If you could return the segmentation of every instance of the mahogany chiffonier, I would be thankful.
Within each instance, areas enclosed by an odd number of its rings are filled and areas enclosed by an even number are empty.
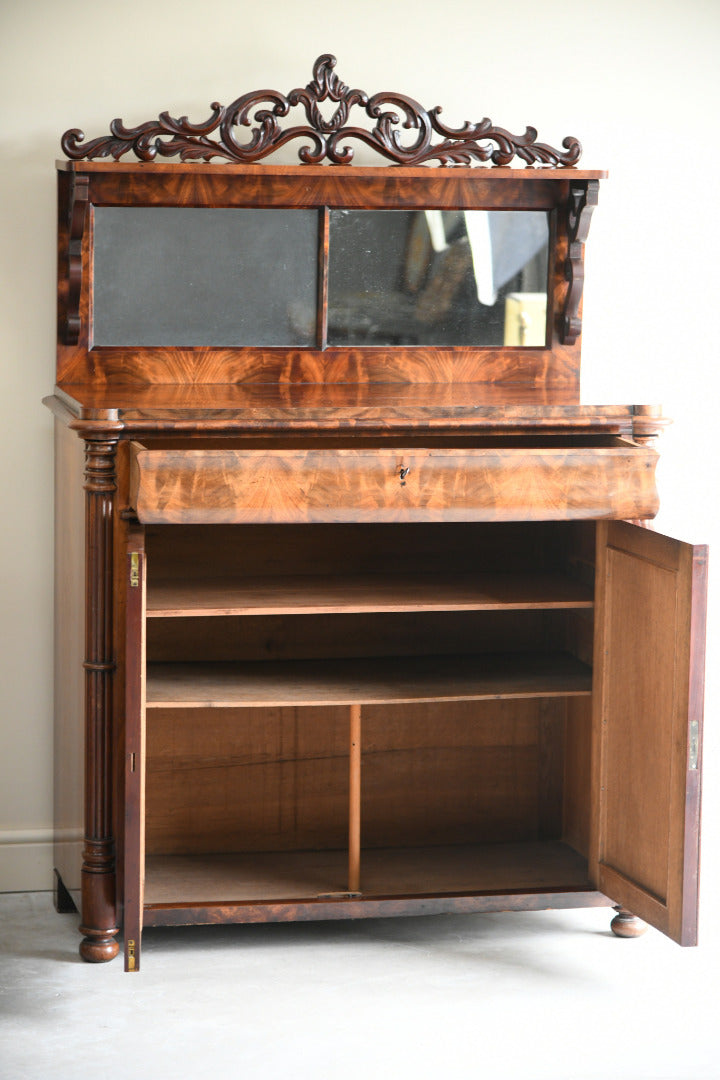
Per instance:
[[[696,943],[706,553],[645,527],[657,510],[654,440],[665,423],[656,407],[580,405],[579,380],[584,247],[602,173],[579,169],[580,144],[567,137],[561,150],[481,121],[454,129],[405,94],[352,91],[336,77],[334,57],[322,56],[306,88],[248,93],[199,124],[167,115],[131,130],[115,119],[109,135],[86,142],[81,131],[66,132],[58,175],[59,293],[57,387],[48,404],[56,416],[56,879],[58,908],[80,910],[83,958],[101,962],[116,956],[122,927],[126,968],[138,971],[143,927],[613,905],[615,932],[632,937],[643,919],[683,945]],[[353,142],[371,147],[387,160],[368,168],[351,164]],[[261,159],[294,140],[300,163],[272,165]]]

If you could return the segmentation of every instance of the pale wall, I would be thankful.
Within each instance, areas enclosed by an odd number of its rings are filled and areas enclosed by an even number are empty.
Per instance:
[[[544,140],[557,145],[565,133],[579,135],[586,149],[583,165],[610,169],[593,222],[587,259],[584,353],[584,399],[599,402],[662,402],[677,424],[663,441],[662,495],[675,526],[689,515],[693,540],[717,539],[717,411],[718,321],[717,109],[720,6],[715,0],[591,0],[495,3],[455,0],[427,7],[414,1],[366,0],[365,4],[285,3],[243,5],[236,0],[164,1],[6,0],[0,10],[0,194],[2,277],[0,312],[5,417],[0,429],[2,611],[0,617],[0,890],[42,889],[50,886],[52,791],[51,749],[52,491],[50,416],[39,404],[54,382],[54,162],[63,130],[80,125],[89,137],[104,134],[115,115],[134,125],[166,109],[199,122],[215,99],[225,104],[247,89],[269,86],[285,91],[309,81],[315,56],[334,51],[342,80],[367,90],[398,89],[429,105],[441,103],[448,123],[487,116],[515,133],[535,124]],[[717,876],[718,797],[707,783],[705,861],[708,880]],[[713,714],[718,649],[712,636],[707,778],[717,778],[718,736]]]

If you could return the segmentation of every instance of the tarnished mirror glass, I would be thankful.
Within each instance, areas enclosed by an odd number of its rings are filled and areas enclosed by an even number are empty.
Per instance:
[[[130,207],[97,207],[94,218],[93,344],[103,346],[314,346],[316,338],[318,276],[318,214],[317,210]]]
[[[328,299],[328,345],[395,345],[542,346],[546,343],[549,221],[546,211],[334,210],[330,211],[330,241]]]

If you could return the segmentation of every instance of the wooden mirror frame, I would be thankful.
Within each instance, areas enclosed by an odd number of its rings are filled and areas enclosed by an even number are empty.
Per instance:
[[[313,82],[284,96],[272,90],[242,95],[226,109],[214,103],[210,120],[198,125],[161,114],[160,119],[129,130],[115,119],[108,136],[83,144],[83,133],[74,128],[62,137],[63,150],[75,160],[59,163],[59,237],[58,386],[70,386],[91,381],[96,385],[296,383],[481,383],[577,393],[579,388],[581,313],[584,244],[602,172],[578,170],[574,164],[581,152],[577,139],[564,139],[565,152],[537,142],[534,128],[517,137],[485,120],[453,130],[439,121],[440,108],[427,111],[406,95],[385,93],[372,96],[347,88],[334,74],[335,58],[325,54],[315,62]],[[475,346],[329,346],[321,330],[315,347],[95,347],[92,338],[93,211],[98,206],[316,208],[320,213],[319,276],[322,308],[327,298],[329,211],[334,208],[383,209],[544,210],[550,215],[549,336],[544,347]],[[353,167],[350,140],[359,140],[395,163],[393,167]],[[301,140],[300,165],[259,165],[255,163],[292,140]],[[293,105],[304,108],[308,124],[283,130],[277,122]],[[360,107],[377,122],[373,130],[345,125],[351,108]],[[121,157],[133,149],[142,163],[80,161],[81,157]],[[398,137],[399,109],[405,114],[404,126],[419,132],[409,146]],[[243,147],[234,132],[252,121],[259,123]],[[332,118],[324,119],[317,105],[328,99],[338,104]],[[507,168],[514,156],[542,168]],[[181,164],[156,160],[178,154]],[[232,163],[207,163],[219,155]],[[207,137],[219,128],[220,141]],[[345,164],[320,165],[322,159]],[[472,161],[493,165],[472,168]]]

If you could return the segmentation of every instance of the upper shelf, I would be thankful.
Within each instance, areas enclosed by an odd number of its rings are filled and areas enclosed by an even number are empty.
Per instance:
[[[512,610],[590,608],[593,604],[592,589],[563,575],[493,574],[462,575],[437,573],[423,574],[332,576],[307,575],[256,579],[200,579],[196,581],[149,581],[147,597],[147,617],[162,617],[332,613],[473,610]]]
[[[482,167],[454,166],[451,173],[432,170],[430,177],[434,177],[440,191],[445,189],[445,180],[454,187],[466,181],[481,182],[489,176],[495,182],[507,183],[517,181],[536,183],[578,181],[608,178],[608,170],[571,167],[499,167],[491,169]],[[71,173],[116,174],[125,173],[132,176],[159,174],[171,177],[178,174],[178,164],[166,161],[136,162],[70,160],[58,159],[55,164],[58,171]],[[390,165],[344,166],[311,165],[303,166],[303,172],[309,183],[334,179],[335,184],[345,178],[390,181],[395,171]],[[191,173],[206,176],[258,177],[258,166],[237,163],[218,163],[196,162],[191,165]],[[261,176],[281,182],[297,175],[297,165],[263,164]],[[403,179],[428,180],[428,166],[402,166]]]
[[[147,665],[147,708],[222,708],[399,703],[590,695],[593,677],[590,668],[568,654],[544,653],[540,654],[520,653],[504,655],[468,656],[420,656],[341,660],[193,664],[165,663]]]

